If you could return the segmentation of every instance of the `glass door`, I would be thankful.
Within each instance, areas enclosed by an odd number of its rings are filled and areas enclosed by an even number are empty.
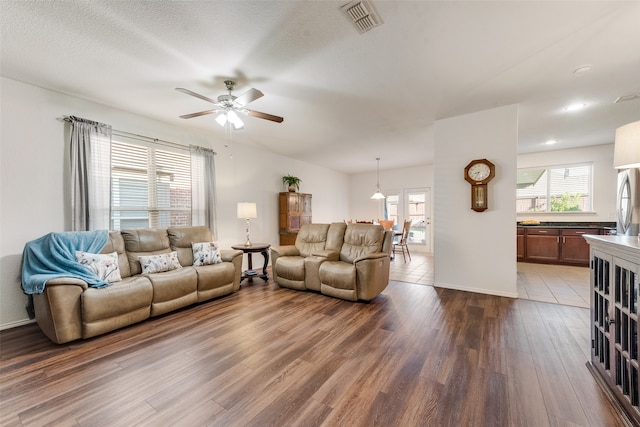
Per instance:
[[[393,193],[388,194],[385,200],[383,215],[385,219],[394,220],[394,230],[401,232],[405,220],[411,219],[412,223],[409,236],[408,243],[414,245],[424,245],[427,252],[431,252],[431,230],[430,226],[431,222],[430,217],[431,208],[430,203],[430,188],[418,188],[416,189],[404,189],[401,194]]]
[[[427,251],[430,251],[431,232],[430,225],[430,188],[420,188],[418,189],[404,189],[404,218],[412,220],[408,242],[410,244],[421,245],[426,246]]]

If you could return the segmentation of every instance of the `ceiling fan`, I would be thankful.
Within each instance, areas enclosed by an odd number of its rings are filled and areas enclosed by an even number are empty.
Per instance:
[[[205,115],[220,113],[215,119],[223,128],[228,122],[236,129],[242,129],[244,124],[237,113],[281,123],[284,119],[281,117],[245,108],[246,105],[265,95],[261,91],[251,88],[241,95],[236,97],[231,93],[236,83],[231,80],[225,80],[225,84],[229,92],[228,94],[218,96],[217,101],[184,88],[176,88],[177,91],[193,96],[214,104],[217,108],[209,110],[178,116],[183,119],[188,119]]]

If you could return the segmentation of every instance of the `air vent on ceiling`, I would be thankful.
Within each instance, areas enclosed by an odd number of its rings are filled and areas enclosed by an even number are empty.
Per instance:
[[[341,7],[341,9],[360,33],[366,32],[382,24],[382,22],[377,13],[372,3],[366,0],[361,1],[357,0],[356,1],[352,1]]]
[[[640,91],[639,93],[635,93],[618,97],[614,102],[615,103],[619,103],[629,101],[636,100],[640,99]]]

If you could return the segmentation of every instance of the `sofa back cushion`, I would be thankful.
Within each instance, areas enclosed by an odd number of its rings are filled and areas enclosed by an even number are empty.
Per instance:
[[[123,237],[119,231],[110,231],[108,237],[107,243],[101,251],[102,254],[107,254],[115,252],[117,253],[118,260],[118,264],[121,278],[125,278],[130,276],[130,267],[128,258],[125,249],[125,245]]]
[[[172,250],[177,251],[179,263],[183,266],[189,266],[193,265],[193,258],[192,243],[214,242],[214,238],[213,234],[209,228],[205,226],[190,226],[186,227],[172,227],[167,230]]]
[[[344,237],[344,242],[340,251],[340,260],[346,262],[351,263],[356,259],[365,255],[381,252],[385,238],[385,231],[383,227],[377,224],[347,224]]]
[[[301,257],[308,257],[315,251],[320,251],[325,249],[329,227],[329,224],[303,224],[301,227],[296,238],[295,245]]]
[[[345,232],[347,224],[343,222],[335,222],[330,225],[328,232],[326,245],[325,249],[340,252],[341,248],[343,244]]]
[[[138,257],[141,256],[156,255],[171,252],[169,238],[166,229],[136,229],[134,230],[122,230],[121,234],[124,240],[131,276],[141,274],[142,269]]]

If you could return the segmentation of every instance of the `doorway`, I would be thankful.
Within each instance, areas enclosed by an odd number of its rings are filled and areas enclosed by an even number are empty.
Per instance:
[[[397,230],[401,231],[404,220],[412,220],[408,241],[408,244],[418,247],[420,252],[431,252],[431,201],[430,188],[424,187],[422,188],[416,188],[404,189],[400,192],[393,194],[389,194],[386,199],[384,217],[393,220]]]

